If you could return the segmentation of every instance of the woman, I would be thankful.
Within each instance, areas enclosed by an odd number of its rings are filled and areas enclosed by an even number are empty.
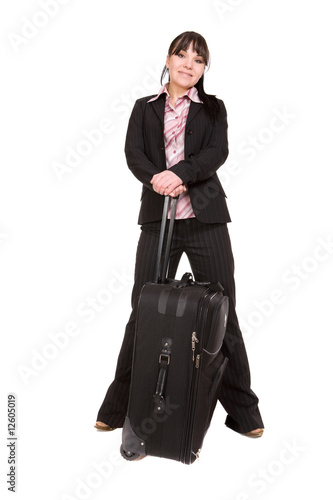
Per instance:
[[[224,376],[219,399],[227,413],[226,426],[239,433],[252,437],[261,437],[264,427],[258,406],[258,399],[250,387],[250,374],[247,356],[235,309],[234,263],[227,225],[231,221],[227,207],[224,193],[216,172],[228,157],[227,118],[225,104],[214,96],[205,93],[203,83],[205,70],[209,65],[209,53],[205,38],[194,32],[184,32],[171,42],[161,80],[161,85],[165,75],[169,73],[169,82],[161,88],[158,94],[137,100],[130,117],[126,139],[125,152],[128,165],[132,172],[143,185],[140,214],[138,222],[142,227],[136,255],[135,280],[132,295],[132,312],[127,326],[116,369],[115,379],[109,388],[97,416],[96,428],[102,430],[112,430],[123,426],[127,408],[130,384],[132,355],[138,300],[142,286],[153,279],[160,224],[165,195],[179,196],[170,257],[169,278],[174,277],[183,251],[187,254],[196,281],[221,282],[229,299],[229,314],[226,334],[222,351],[230,359]]]

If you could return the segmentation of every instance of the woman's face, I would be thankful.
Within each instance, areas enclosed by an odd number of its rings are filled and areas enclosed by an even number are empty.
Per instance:
[[[185,90],[187,90],[195,85],[204,73],[205,67],[204,58],[193,51],[193,44],[191,43],[187,50],[181,50],[179,54],[168,55],[166,61],[166,67],[169,69],[170,83],[171,84]]]

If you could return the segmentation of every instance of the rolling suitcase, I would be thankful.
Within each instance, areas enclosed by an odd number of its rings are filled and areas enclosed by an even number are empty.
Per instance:
[[[198,283],[193,281],[191,273],[185,273],[181,280],[166,279],[177,199],[172,198],[171,205],[172,211],[164,254],[163,269],[160,277],[161,259],[170,197],[165,197],[154,282],[145,283],[140,294],[134,345],[129,402],[122,433],[121,455],[128,460],[135,460],[141,455],[148,455],[176,460],[186,464],[192,464],[198,457],[215,408],[224,370],[227,364],[228,358],[224,357],[221,350],[227,322],[228,308],[228,297],[223,295],[223,287],[218,283]]]

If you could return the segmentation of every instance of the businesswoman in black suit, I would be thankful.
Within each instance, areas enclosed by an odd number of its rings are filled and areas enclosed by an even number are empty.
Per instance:
[[[128,167],[142,184],[141,207],[138,222],[142,227],[136,255],[135,280],[132,295],[132,309],[119,356],[114,380],[108,389],[97,416],[96,428],[102,430],[112,430],[123,426],[127,408],[130,384],[132,355],[138,300],[142,286],[153,279],[160,223],[165,195],[179,196],[170,257],[169,277],[174,277],[183,251],[187,254],[195,280],[200,281],[221,282],[229,299],[229,314],[225,339],[222,350],[229,360],[224,376],[219,399],[227,413],[226,426],[239,433],[252,437],[261,437],[264,427],[258,406],[258,398],[251,389],[249,364],[235,309],[234,261],[228,231],[227,223],[231,222],[223,189],[216,173],[217,169],[224,163],[228,155],[227,126],[227,114],[223,101],[204,92],[204,73],[209,64],[209,53],[205,38],[194,32],[184,32],[172,41],[161,78],[161,85],[165,75],[169,74],[169,82],[162,87],[157,95],[141,98],[136,101],[129,122],[125,147],[125,151]]]

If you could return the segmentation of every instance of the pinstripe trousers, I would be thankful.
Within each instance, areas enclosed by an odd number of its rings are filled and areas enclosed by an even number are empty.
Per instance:
[[[200,281],[220,282],[224,288],[224,294],[229,297],[229,313],[225,338],[222,349],[224,355],[230,359],[223,377],[223,381],[218,399],[227,413],[225,425],[237,432],[242,433],[264,427],[258,406],[258,399],[251,387],[250,372],[247,354],[239,326],[235,308],[234,262],[227,224],[223,223],[211,224],[202,223],[195,218],[175,221],[170,257],[168,278],[174,278],[183,252],[187,255],[195,280]],[[160,226],[160,221],[143,224],[137,250],[134,283],[132,294],[132,311],[126,329],[117,364],[114,380],[108,389],[97,416],[97,421],[101,421],[114,428],[123,426],[127,408],[131,375],[131,368],[138,300],[142,286],[148,281],[153,281]]]

